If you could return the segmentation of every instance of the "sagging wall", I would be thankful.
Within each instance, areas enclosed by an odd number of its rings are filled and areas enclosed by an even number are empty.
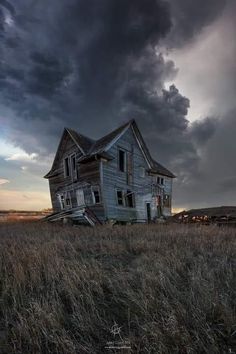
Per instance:
[[[82,188],[84,192],[84,199],[87,206],[102,220],[104,220],[103,197],[101,193],[101,203],[95,205],[92,198],[91,186],[98,186],[101,191],[100,180],[100,161],[92,161],[85,164],[78,164],[78,160],[82,155],[82,154],[78,147],[68,135],[64,140],[60,149],[58,159],[54,173],[55,177],[49,178],[49,182],[52,204],[54,212],[61,211],[61,205],[58,196],[58,194],[69,192],[71,197],[71,207],[74,208],[78,207],[76,195],[76,190]],[[65,177],[64,170],[64,159],[75,153],[76,155],[77,174],[78,178],[75,178],[71,176]]]
[[[73,187],[73,181],[70,176],[65,178],[64,171],[64,159],[68,156],[76,152],[76,159],[78,160],[82,155],[80,151],[76,145],[71,138],[67,135],[64,139],[60,147],[59,154],[56,163],[54,173],[55,177],[49,177],[49,184],[52,204],[53,210],[56,212],[61,210],[61,206],[57,194],[68,190]],[[73,196],[72,201],[74,203],[75,196]]]

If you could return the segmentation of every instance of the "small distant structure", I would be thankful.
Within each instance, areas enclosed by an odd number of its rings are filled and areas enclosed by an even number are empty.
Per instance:
[[[171,215],[172,187],[173,173],[153,159],[136,124],[135,120],[131,120],[100,139],[95,141],[71,129],[65,128],[60,141],[52,167],[45,177],[49,180],[49,184],[53,209],[54,213],[47,217],[47,220],[54,221],[62,219],[75,222],[93,225],[108,222],[114,223],[151,222]]]
[[[236,207],[232,206],[220,206],[222,207],[217,207],[197,209],[192,209],[187,211],[183,211],[174,215],[173,218],[174,221],[180,223],[198,223],[207,225],[211,224],[215,224],[219,226],[224,225],[229,225],[236,226]]]

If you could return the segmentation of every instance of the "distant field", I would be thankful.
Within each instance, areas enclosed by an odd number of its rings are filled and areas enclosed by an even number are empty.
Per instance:
[[[236,230],[211,226],[179,225],[144,225],[89,228],[62,226],[39,222],[23,223],[0,223],[0,352],[4,354],[15,353],[69,353],[235,353],[236,343],[236,311],[235,307],[236,291]],[[121,349],[111,349],[113,345]]]
[[[20,221],[29,221],[42,219],[42,218],[50,213],[51,212],[35,211],[1,211],[0,209],[0,222],[6,222]]]

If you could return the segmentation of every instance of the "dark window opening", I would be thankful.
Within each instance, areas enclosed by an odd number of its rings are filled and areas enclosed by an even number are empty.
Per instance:
[[[157,184],[163,185],[164,183],[164,178],[160,177],[157,177]]]
[[[123,192],[120,190],[118,190],[117,193],[117,201],[118,205],[123,205],[124,204],[123,201]]]
[[[99,204],[101,201],[100,196],[100,192],[99,187],[93,187],[92,190],[93,196],[93,200],[94,204]]]
[[[72,155],[71,160],[72,169],[73,173],[73,178],[76,179],[78,178],[77,173],[76,159],[76,155]]]
[[[119,150],[119,170],[123,172],[125,172],[125,151],[121,150]]]
[[[147,217],[147,221],[150,222],[151,220],[151,204],[150,203],[146,203],[146,209]]]
[[[135,205],[134,194],[132,191],[128,190],[127,189],[126,200],[126,206],[129,207],[133,207],[135,206],[134,203]]]
[[[69,158],[68,157],[64,159],[64,163],[65,175],[66,177],[70,176],[70,169]]]
[[[67,207],[71,207],[71,192],[66,192],[66,196],[65,201]]]
[[[76,169],[76,158],[74,154],[72,157],[72,166],[74,172]]]
[[[65,204],[64,197],[65,196],[61,195],[60,195],[59,199],[60,197],[60,203],[62,211],[65,207]]]

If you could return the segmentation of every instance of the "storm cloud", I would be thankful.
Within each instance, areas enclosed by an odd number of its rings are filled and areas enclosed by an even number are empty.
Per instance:
[[[218,117],[207,117],[191,125],[188,120],[188,109],[191,103],[188,98],[183,96],[175,85],[171,84],[166,89],[165,82],[174,82],[178,71],[173,61],[162,54],[163,48],[181,48],[189,43],[208,25],[218,18],[228,2],[210,0],[193,3],[186,0],[169,1],[159,0],[78,0],[49,1],[44,0],[31,2],[24,0],[17,2],[2,0],[0,6],[0,121],[6,128],[7,138],[30,154],[37,153],[39,157],[43,158],[54,152],[60,135],[64,126],[69,126],[96,139],[130,118],[136,119],[155,158],[169,167],[178,175],[177,185],[179,190],[176,195],[179,203],[186,199],[184,187],[203,177],[202,168],[207,148],[219,128]]]

